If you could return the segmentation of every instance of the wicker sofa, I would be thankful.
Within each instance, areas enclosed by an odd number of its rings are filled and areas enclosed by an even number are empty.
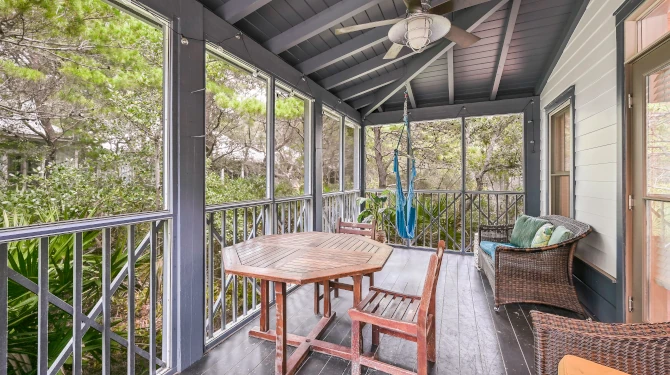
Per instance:
[[[670,374],[670,322],[650,324],[612,324],[566,318],[532,310],[531,315],[534,328],[535,346],[535,366],[537,375],[556,375],[560,360],[567,355],[573,355],[633,375]]]
[[[573,233],[573,237],[563,242],[553,245],[536,248],[516,248],[501,246],[495,248],[494,259],[483,251],[478,252],[478,265],[487,277],[494,292],[494,298],[495,310],[498,311],[500,305],[511,303],[536,303],[554,306],[574,311],[586,317],[585,311],[578,300],[572,277],[573,257],[578,241],[590,233],[593,229],[588,225],[572,219],[561,216],[544,216],[540,218],[547,220],[556,226],[562,225]],[[494,226],[481,225],[479,231],[479,241],[487,241],[499,243],[510,243],[510,238],[514,225]]]

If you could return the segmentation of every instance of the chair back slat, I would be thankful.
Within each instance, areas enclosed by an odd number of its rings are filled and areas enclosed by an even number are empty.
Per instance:
[[[373,220],[372,223],[355,223],[342,221],[342,219],[338,219],[337,233],[352,234],[368,237],[374,240],[376,236],[376,224]]]
[[[434,313],[434,306],[442,260],[445,249],[445,243],[442,239],[438,244],[436,254],[431,255],[431,257],[427,272],[418,313],[418,323],[425,323],[430,311]]]

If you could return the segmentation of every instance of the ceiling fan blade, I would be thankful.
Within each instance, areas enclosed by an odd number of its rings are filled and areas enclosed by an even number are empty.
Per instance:
[[[336,29],[334,34],[338,35],[367,29],[382,26],[389,25],[397,23],[400,19],[391,19],[389,20],[385,20],[356,25]]]
[[[488,2],[490,0],[447,0],[447,1],[439,5],[432,7],[428,12],[428,13],[440,15],[450,13],[467,8],[484,3]]]
[[[407,9],[411,12],[415,11],[420,10],[422,9],[422,5],[421,0],[403,0],[404,4],[405,4]]]
[[[452,24],[450,30],[444,37],[454,42],[462,48],[466,48],[471,46],[478,42],[478,41],[482,39],[475,35]]]
[[[383,58],[385,60],[395,59],[401,51],[404,46],[400,44],[396,44],[394,43],[389,49]]]

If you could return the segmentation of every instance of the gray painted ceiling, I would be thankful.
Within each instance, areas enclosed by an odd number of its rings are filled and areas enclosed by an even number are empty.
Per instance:
[[[411,87],[417,107],[424,107],[491,100],[506,33],[509,27],[515,1],[520,3],[507,49],[506,59],[501,71],[496,99],[502,99],[535,95],[538,84],[546,73],[565,35],[569,35],[570,21],[578,11],[582,0],[509,0],[474,29],[473,33],[483,39],[469,48],[454,47],[453,54],[445,53],[411,80]],[[402,0],[365,1],[357,0],[198,0],[203,4],[259,43],[270,49],[282,38],[299,35],[308,20],[324,16],[347,3],[358,3],[365,10],[352,12],[339,22],[299,43],[284,43],[288,48],[278,53],[281,58],[299,70],[305,71],[305,65],[315,61],[310,60],[340,45],[371,31],[365,31],[335,36],[334,30],[339,27],[395,18],[405,14],[405,6]],[[337,49],[340,60],[308,72],[310,77],[355,107],[361,108],[368,105],[376,90],[389,83],[395,71],[397,77],[417,55],[399,59],[382,67],[377,63],[392,44],[387,40],[380,42],[367,44],[356,52],[342,55]],[[401,89],[384,102],[381,109],[385,111],[402,109],[404,90]],[[455,23],[468,9],[451,14]],[[453,76],[453,98],[451,98],[449,76]],[[449,59],[453,58],[453,72],[449,71]],[[441,4],[444,0],[434,0],[433,5]]]

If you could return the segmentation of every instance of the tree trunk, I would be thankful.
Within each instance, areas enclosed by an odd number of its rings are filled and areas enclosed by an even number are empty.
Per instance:
[[[386,166],[383,161],[383,156],[381,150],[382,146],[381,133],[381,127],[373,127],[374,143],[375,161],[377,169],[378,175],[379,184],[379,188],[382,189],[386,188],[387,175],[388,175],[387,171]]]

